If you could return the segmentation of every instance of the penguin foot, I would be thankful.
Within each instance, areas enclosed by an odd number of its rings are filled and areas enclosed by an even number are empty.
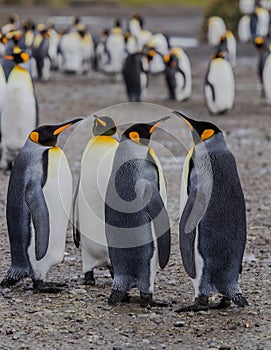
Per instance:
[[[13,286],[18,282],[29,275],[28,271],[26,271],[22,269],[11,267],[10,268],[7,273],[5,278],[1,281],[1,287],[7,288],[11,286]]]
[[[210,309],[224,309],[230,306],[231,304],[231,300],[227,297],[223,296],[219,302],[217,303],[210,303],[209,306]]]
[[[112,288],[111,293],[108,299],[108,304],[111,306],[115,306],[119,304],[124,300],[125,300],[127,294],[126,291],[115,290],[113,289]]]
[[[58,293],[63,291],[63,287],[67,286],[65,285],[67,284],[63,283],[45,282],[41,280],[34,280],[33,283],[34,293]]]
[[[145,307],[166,307],[170,306],[170,303],[165,302],[160,300],[153,300],[153,294],[148,294],[141,292],[140,293],[140,306]]]
[[[85,273],[84,280],[84,284],[86,285],[95,286],[96,280],[95,282],[94,273],[93,271],[89,271]]]
[[[175,310],[176,313],[187,312],[192,311],[196,312],[201,311],[207,311],[209,308],[208,300],[208,296],[201,296],[196,298],[195,297],[195,302],[193,305],[189,305]]]
[[[204,305],[192,304],[194,305],[190,305],[183,307],[180,308],[174,311],[177,313],[186,312],[194,311],[195,312],[202,311],[206,311],[210,308],[209,307],[208,305]]]
[[[240,293],[237,293],[232,296],[232,301],[237,305],[241,307],[249,306],[249,304],[246,298]]]
[[[18,279],[10,278],[4,278],[1,282],[1,287],[6,288],[7,288],[14,285],[19,281]]]

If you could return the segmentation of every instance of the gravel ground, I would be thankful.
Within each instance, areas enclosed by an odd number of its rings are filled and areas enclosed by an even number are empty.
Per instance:
[[[165,123],[162,130],[158,130],[153,136],[154,146],[162,162],[168,183],[168,209],[172,226],[172,252],[168,266],[156,275],[154,297],[171,303],[171,307],[146,309],[134,302],[116,307],[108,307],[107,300],[111,286],[110,274],[101,268],[97,272],[97,286],[91,287],[82,285],[81,259],[80,252],[73,246],[71,230],[68,230],[66,253],[62,264],[51,269],[47,280],[64,281],[69,285],[59,295],[33,294],[30,280],[25,280],[11,289],[0,290],[0,349],[176,349],[271,349],[270,273],[271,261],[270,249],[271,205],[270,177],[271,173],[271,133],[270,110],[262,101],[256,72],[257,60],[256,50],[249,45],[240,45],[237,65],[235,69],[236,85],[236,101],[233,110],[223,116],[215,117],[209,115],[205,106],[202,92],[203,80],[211,50],[207,45],[186,49],[191,59],[193,75],[193,93],[191,99],[183,103],[166,101],[167,93],[163,76],[151,76],[146,103],[138,104],[125,104],[126,98],[121,80],[108,77],[96,72],[81,76],[66,76],[54,71],[49,83],[36,83],[36,91],[40,109],[41,124],[61,122],[79,115],[86,116],[98,111],[114,116],[120,125],[137,121],[152,120],[168,113],[170,109],[180,109],[195,119],[210,120],[223,129],[229,147],[236,157],[247,204],[248,238],[240,281],[241,287],[251,306],[241,309],[234,305],[227,309],[176,314],[174,310],[193,301],[193,287],[183,268],[178,247],[178,235],[180,176],[186,151],[192,145],[190,134],[186,126],[175,117]],[[79,128],[74,132],[68,131],[60,137],[60,144],[65,148],[76,182],[82,151],[90,135],[90,128]],[[1,259],[0,280],[10,265],[10,257],[5,216],[5,206],[8,177],[0,173],[0,253]],[[164,27],[171,22],[194,19],[185,35],[195,36],[198,29],[192,23],[200,21],[200,12],[185,9],[176,19],[176,12],[167,10]],[[154,26],[161,22],[161,14],[147,12]],[[39,9],[33,9],[31,13],[39,14]],[[132,291],[132,296],[137,296],[137,291]],[[121,14],[125,15],[128,10],[124,9]]]

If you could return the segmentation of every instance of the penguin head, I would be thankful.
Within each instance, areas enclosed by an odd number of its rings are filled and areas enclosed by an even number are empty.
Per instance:
[[[18,46],[15,46],[12,52],[11,53],[7,52],[7,54],[3,56],[4,59],[13,61],[17,64],[18,64],[26,62],[30,59],[30,55],[26,52],[21,50]]]
[[[256,38],[255,36],[254,43],[255,47],[260,50],[265,46],[265,42],[263,37],[257,36]]]
[[[31,141],[42,146],[49,146],[53,147],[56,145],[57,139],[59,134],[70,126],[76,123],[77,122],[82,120],[82,118],[78,118],[71,121],[62,124],[56,125],[44,125],[37,128],[30,133],[29,137]]]
[[[197,121],[192,119],[177,111],[172,112],[185,121],[185,122],[189,127],[192,133],[192,136],[195,144],[197,144],[204,141],[209,139],[216,134],[221,133],[223,132],[215,125],[214,124],[207,121]]]
[[[95,136],[99,136],[102,135],[106,136],[110,136],[114,135],[117,131],[117,126],[113,119],[107,116],[102,116],[100,117],[96,115],[92,115],[95,119],[92,131]]]
[[[145,123],[138,123],[133,125],[124,131],[122,134],[126,139],[129,139],[138,144],[148,146],[150,139],[151,136],[155,129],[161,125],[164,121],[170,118],[170,116],[166,116],[162,118],[153,122],[147,124]]]

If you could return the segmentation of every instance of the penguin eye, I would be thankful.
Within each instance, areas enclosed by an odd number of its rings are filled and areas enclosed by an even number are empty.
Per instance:
[[[204,130],[204,131],[201,136],[201,140],[203,141],[213,136],[214,134],[214,130],[212,129],[208,129]]]

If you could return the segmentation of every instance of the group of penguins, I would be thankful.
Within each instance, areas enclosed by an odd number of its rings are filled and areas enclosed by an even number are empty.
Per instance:
[[[221,114],[226,112],[233,107],[235,98],[235,86],[234,69],[236,65],[236,60],[237,42],[232,32],[226,28],[226,24],[222,18],[218,16],[211,16],[207,22],[207,40],[210,46],[214,47],[214,53],[211,57],[205,79],[204,88],[205,101],[208,109],[211,114]],[[271,45],[267,43],[270,33],[270,15],[267,7],[268,3],[265,4],[263,0],[240,0],[240,9],[244,14],[241,18],[238,25],[238,37],[240,42],[251,42],[259,52],[258,70],[259,82],[261,86],[262,96],[267,104],[271,105]]]
[[[117,18],[113,20],[113,27],[104,29],[98,38],[92,36],[86,25],[82,23],[80,17],[75,16],[70,26],[62,30],[57,31],[53,22],[49,19],[43,24],[36,25],[31,19],[21,21],[14,15],[10,17],[7,24],[1,28],[1,37],[0,52],[5,56],[14,54],[13,50],[16,46],[30,55],[29,62],[26,66],[33,79],[44,81],[49,79],[52,70],[59,70],[63,72],[80,74],[95,70],[118,77],[122,75],[129,100],[135,102],[141,101],[145,97],[148,84],[148,77],[149,73],[153,74],[164,73],[169,92],[169,97],[180,101],[189,98],[191,94],[191,69],[189,57],[181,47],[171,47],[168,36],[160,32],[155,34],[144,28],[144,18],[138,13],[134,13],[128,21],[127,26],[127,31],[123,30],[121,20]]]
[[[164,269],[170,259],[171,241],[170,219],[167,210],[167,193],[166,182],[159,159],[149,143],[153,132],[170,118],[175,117],[182,127],[189,127],[195,144],[187,154],[183,168],[180,199],[179,245],[184,268],[192,281],[195,293],[194,304],[180,307],[177,312],[206,310],[210,308],[227,308],[232,302],[241,307],[248,305],[248,301],[243,295],[238,282],[246,241],[246,215],[245,202],[234,156],[227,147],[222,130],[212,123],[192,119],[177,110],[153,122],[132,124],[120,133],[114,116],[93,115],[92,135],[85,148],[81,158],[80,175],[74,196],[72,186],[72,176],[68,161],[62,149],[57,146],[57,140],[60,133],[76,124],[85,128],[84,119],[79,118],[57,125],[43,125],[31,131],[15,160],[10,174],[7,197],[6,212],[7,225],[10,244],[11,265],[1,283],[2,288],[9,288],[25,277],[32,278],[34,292],[57,292],[63,290],[63,284],[45,281],[47,273],[53,265],[61,263],[64,257],[67,229],[70,215],[72,217],[74,242],[76,247],[81,247],[84,283],[95,286],[95,268],[108,267],[112,277],[112,287],[107,303],[112,306],[131,301],[130,290],[136,287],[140,293],[140,305],[145,306],[166,306],[170,303],[153,299],[154,283],[158,268]],[[218,303],[210,303],[208,297],[214,292],[223,296]]]
[[[73,196],[73,181],[69,164],[64,152],[57,144],[59,134],[71,127],[85,122],[81,117],[58,125],[43,125],[38,127],[37,104],[32,80],[34,71],[40,79],[45,79],[53,62],[53,54],[47,60],[40,60],[41,47],[51,47],[46,39],[53,37],[53,27],[41,25],[34,30],[25,23],[24,30],[17,28],[14,21],[2,27],[2,60],[0,68],[0,101],[1,125],[1,160],[0,167],[4,170],[11,170],[7,194],[6,215],[10,245],[11,265],[1,283],[2,288],[11,287],[27,276],[32,279],[34,292],[57,292],[62,290],[63,284],[54,282],[46,282],[46,276],[51,267],[63,261],[69,220],[73,222],[73,235],[75,246],[81,249],[84,283],[95,286],[95,269],[105,267],[109,269],[112,279],[112,287],[108,300],[109,306],[131,301],[129,291],[133,288],[139,289],[141,306],[165,306],[169,304],[153,299],[154,283],[158,268],[164,269],[170,260],[171,240],[171,227],[167,209],[167,189],[162,167],[154,149],[149,145],[152,133],[170,118],[174,117],[190,129],[194,143],[184,160],[180,193],[179,245],[184,268],[193,283],[195,296],[193,305],[183,306],[176,311],[195,311],[229,307],[232,302],[241,307],[247,306],[248,302],[242,292],[238,282],[246,243],[246,213],[245,202],[234,156],[228,149],[221,129],[209,121],[197,121],[178,111],[172,111],[171,115],[151,122],[133,124],[120,133],[115,116],[92,115],[93,121],[92,135],[82,155],[79,180]],[[83,25],[77,21],[62,35],[56,51],[66,71],[76,71],[78,59],[67,58],[64,53],[78,44],[80,36],[80,72],[87,70],[93,46],[99,69],[116,74],[114,63],[121,61],[114,56],[114,50],[110,51],[110,39],[113,35],[112,47],[117,50],[117,42],[124,47],[124,59],[119,66],[126,82],[127,93],[131,101],[141,101],[149,72],[166,71],[166,78],[171,89],[170,98],[181,100],[179,86],[191,86],[191,71],[188,57],[181,48],[171,48],[165,53],[158,47],[162,34],[158,37],[143,29],[142,19],[138,14],[131,17],[129,34],[123,36],[119,21],[110,32],[104,32],[104,40],[92,46],[93,41]],[[234,98],[234,86],[229,87],[234,81],[232,70],[235,63],[233,34],[224,29],[215,45],[217,53],[211,58],[205,84],[205,94],[208,107],[211,113],[222,113],[231,108],[229,100]],[[259,36],[257,30],[260,20],[254,25],[251,14],[251,32],[253,41],[263,52],[262,57],[263,73],[271,52],[265,46],[265,36]],[[211,39],[218,33],[217,18],[211,18],[208,27],[208,35]],[[213,291],[223,296],[218,303],[210,303],[209,298]],[[18,133],[14,133],[14,126],[8,116],[12,113],[17,115]],[[17,98],[11,92],[16,88]],[[257,1],[253,9],[260,6]],[[184,61],[189,69],[185,71]],[[217,75],[221,81],[216,84]],[[224,81],[229,83],[222,88]],[[56,65],[60,62],[57,56]]]

